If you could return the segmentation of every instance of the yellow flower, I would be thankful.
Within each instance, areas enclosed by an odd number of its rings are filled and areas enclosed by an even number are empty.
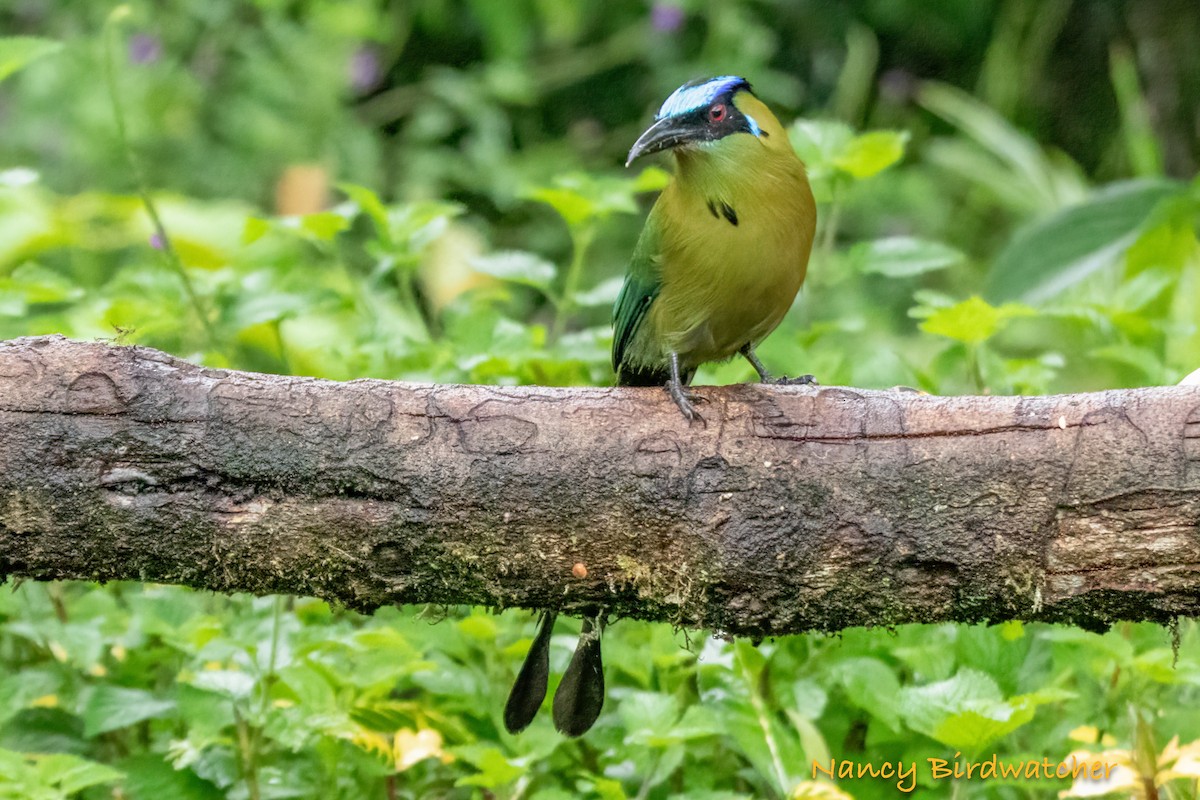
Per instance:
[[[442,749],[443,740],[439,732],[433,729],[425,728],[415,731],[406,728],[398,731],[395,735],[392,748],[396,772],[403,772],[419,762],[431,758],[437,758],[444,763],[449,763],[454,757]]]
[[[802,781],[793,788],[789,795],[789,800],[853,800],[852,796],[831,784],[817,781]]]

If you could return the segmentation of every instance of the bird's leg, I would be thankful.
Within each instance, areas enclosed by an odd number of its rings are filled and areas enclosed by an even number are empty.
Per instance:
[[[689,393],[685,390],[681,375],[678,354],[673,351],[670,355],[670,378],[666,386],[668,392],[686,419],[690,422],[700,417],[695,409],[693,403],[702,401],[702,399]]]
[[[605,612],[601,611],[596,617],[584,617],[579,641],[571,661],[564,673],[553,700],[553,716],[556,729],[567,736],[578,737],[590,729],[600,714],[603,705],[605,688],[601,653],[600,638],[604,623]]]
[[[817,382],[812,374],[804,375],[795,378],[783,377],[774,379],[756,354],[752,344],[747,343],[739,352],[747,359],[757,372],[762,383],[778,385],[816,385]]]
[[[765,366],[757,356],[751,344],[748,343],[739,351],[749,362],[759,375],[760,382],[765,383],[775,383],[773,378]]]
[[[550,640],[556,618],[556,612],[547,611],[542,614],[540,627],[510,693],[505,709],[504,722],[509,733],[515,734],[525,729],[532,721],[544,700],[548,685],[549,653]]]

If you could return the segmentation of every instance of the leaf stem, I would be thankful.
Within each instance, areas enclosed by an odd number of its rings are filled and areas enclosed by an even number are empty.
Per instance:
[[[827,260],[832,253],[835,245],[840,221],[842,203],[841,202],[842,187],[840,178],[835,177],[830,187],[830,199],[819,246],[821,255],[823,261]]]
[[[564,279],[560,301],[557,306],[550,336],[551,340],[557,340],[564,328],[569,314],[575,310],[575,299],[582,274],[586,256],[594,240],[596,228],[594,224],[588,223],[572,229],[573,255]]]
[[[781,796],[787,796],[790,788],[788,774],[783,764],[777,743],[770,727],[769,715],[762,698],[755,683],[755,678],[740,653],[735,646],[735,655],[748,687],[751,703],[770,755]]]
[[[117,35],[117,22],[129,14],[128,6],[118,6],[109,16],[105,24],[104,49],[105,53],[104,64],[105,78],[116,127],[119,145],[127,167],[137,187],[137,192],[150,219],[155,233],[157,247],[179,278],[189,302],[204,329],[210,347],[217,348],[217,337],[206,308],[187,272],[162,221],[161,216],[150,194],[142,171],[132,151],[123,107],[120,98],[116,74],[115,40]]]

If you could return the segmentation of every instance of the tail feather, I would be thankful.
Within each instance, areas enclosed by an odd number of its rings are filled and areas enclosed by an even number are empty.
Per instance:
[[[505,707],[504,724],[509,733],[516,734],[528,727],[538,712],[547,692],[549,665],[549,644],[557,614],[545,611],[542,616],[540,628],[514,683]]]
[[[553,705],[553,716],[556,729],[566,736],[579,737],[593,726],[603,707],[605,689],[600,641],[600,630],[591,619],[585,617],[578,645],[555,694]]]

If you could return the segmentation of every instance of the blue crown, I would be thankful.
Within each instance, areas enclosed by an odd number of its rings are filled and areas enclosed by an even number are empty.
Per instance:
[[[736,76],[720,76],[711,78],[690,81],[677,89],[664,102],[656,116],[657,120],[689,113],[709,105],[722,95],[732,90],[741,89],[750,90],[750,85],[744,78]]]

